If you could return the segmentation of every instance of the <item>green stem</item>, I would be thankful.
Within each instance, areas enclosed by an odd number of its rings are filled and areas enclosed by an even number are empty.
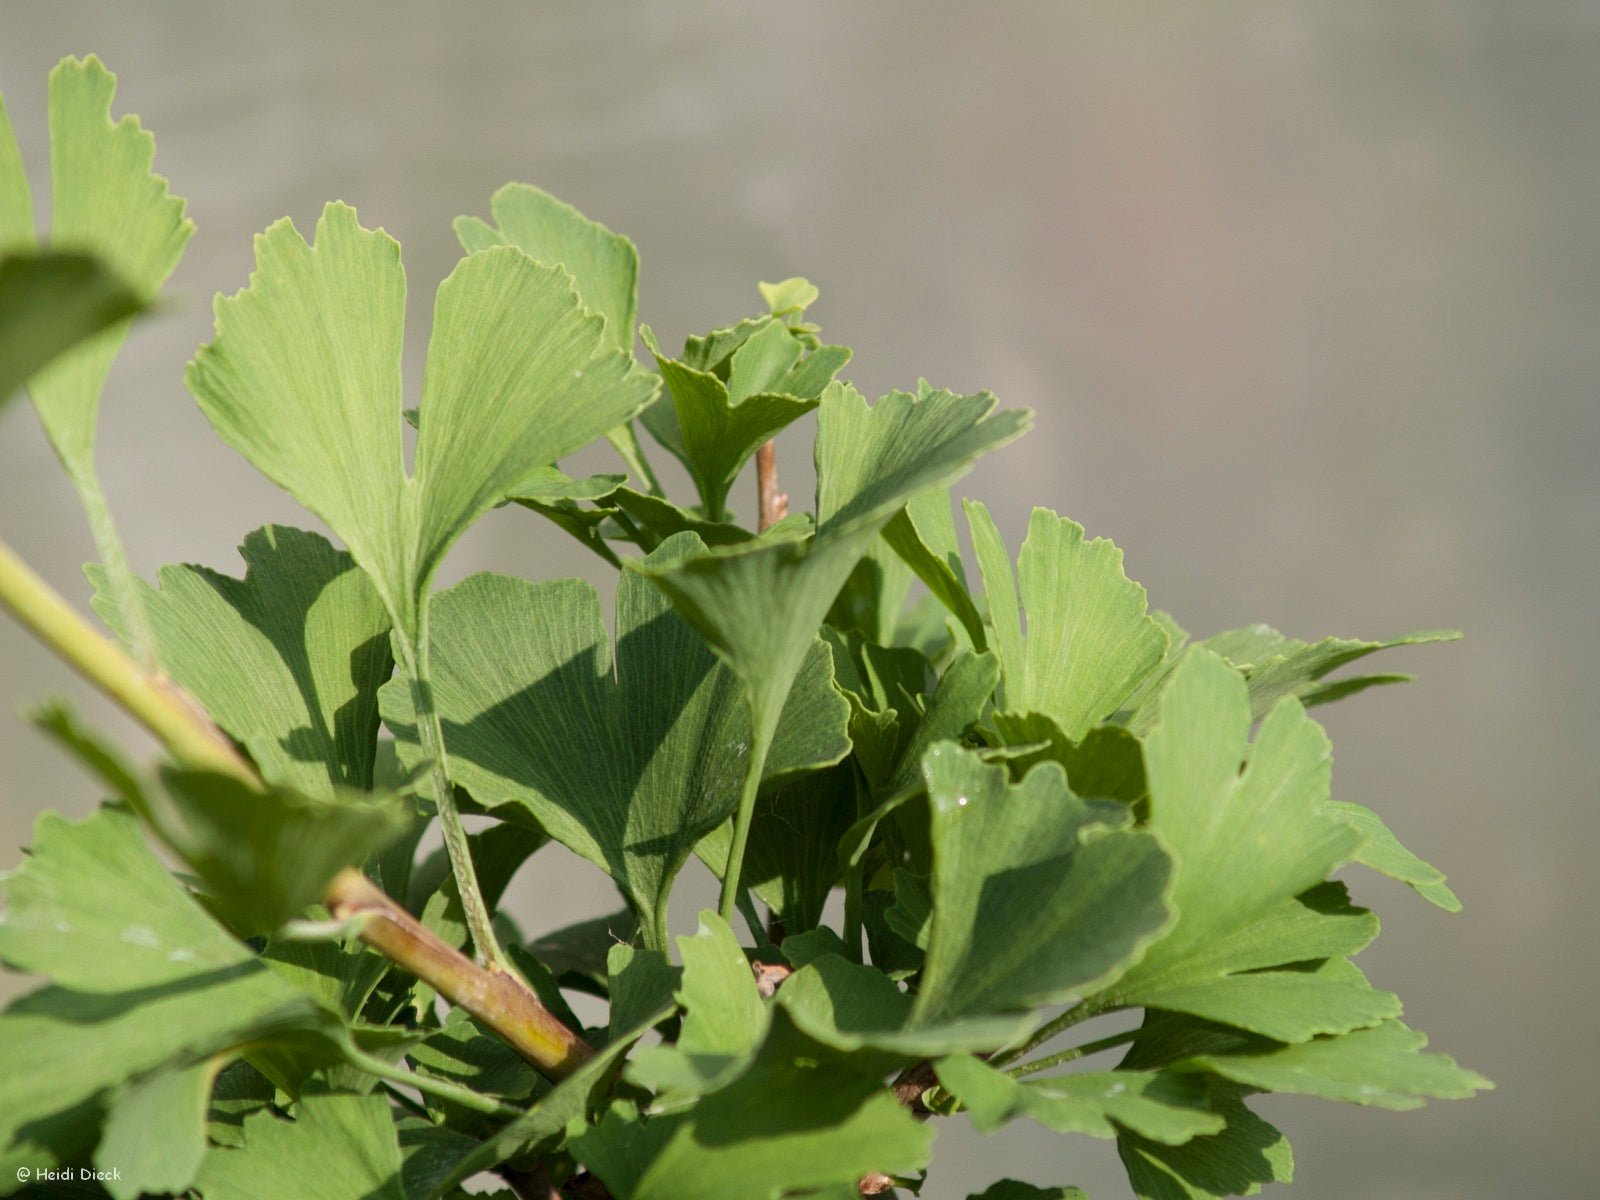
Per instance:
[[[96,630],[7,547],[0,542],[0,604],[90,682],[97,686],[148,730],[180,761],[252,782],[257,778],[223,735],[207,724],[171,690],[164,688],[114,643]]]
[[[857,962],[863,962],[863,914],[864,862],[859,858],[847,870],[843,920],[843,939],[852,959]]]
[[[1021,1046],[997,1054],[989,1060],[992,1066],[1003,1067],[1018,1060],[1069,1028],[1099,1014],[1100,1010],[1092,1007],[1086,1003],[1081,1003],[1064,1012],[1042,1026]]]
[[[399,641],[408,674],[421,747],[431,764],[431,777],[442,834],[473,943],[487,967],[516,979],[522,978],[498,942],[492,926],[492,918],[472,862],[468,840],[455,799],[449,771],[442,725],[435,707],[430,674],[427,600],[425,596],[418,607],[417,634],[409,637],[403,630]]]
[[[762,714],[753,714],[755,729],[738,809],[736,813],[731,845],[723,876],[719,904],[719,914],[731,927],[741,889],[742,865],[766,760],[775,734],[770,722]]]
[[[447,1100],[478,1112],[511,1120],[524,1115],[521,1111],[460,1085],[437,1078],[403,1070],[360,1050],[346,1049],[346,1057],[349,1062],[363,1072],[437,1098]]]
[[[68,473],[80,498],[99,557],[106,570],[113,600],[124,622],[134,657],[147,672],[158,668],[153,637],[134,573],[91,460],[70,467]]]
[[[1100,1039],[1061,1051],[1053,1055],[1008,1069],[1006,1073],[1015,1078],[1019,1078],[1132,1042],[1138,1036],[1139,1030],[1134,1029]]]

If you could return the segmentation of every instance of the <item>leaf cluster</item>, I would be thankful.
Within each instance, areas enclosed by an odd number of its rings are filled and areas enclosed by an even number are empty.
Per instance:
[[[43,982],[0,1014],[0,1195],[17,1188],[18,1168],[97,1168],[112,1197],[459,1200],[465,1180],[492,1170],[517,1194],[688,1200],[845,1196],[921,1187],[941,1123],[961,1111],[985,1134],[1016,1120],[1115,1142],[1136,1193],[1153,1199],[1247,1194],[1291,1174],[1289,1143],[1248,1104],[1270,1091],[1399,1109],[1488,1087],[1401,1022],[1401,1004],[1351,961],[1379,932],[1337,873],[1356,863],[1398,878],[1444,910],[1460,908],[1441,873],[1403,847],[1374,811],[1333,797],[1328,739],[1307,709],[1402,677],[1332,673],[1378,650],[1450,636],[1301,642],[1259,624],[1193,640],[1126,575],[1121,550],[1046,508],[1035,509],[1015,557],[982,503],[952,504],[951,484],[1028,427],[1029,414],[921,383],[870,402],[839,375],[851,358],[807,317],[818,290],[802,279],[762,286],[763,309],[669,350],[642,326],[650,368],[635,359],[637,255],[631,243],[538,189],[516,183],[455,227],[465,254],[437,290],[419,410],[402,414],[403,272],[398,244],[334,202],[307,239],[286,219],[258,235],[249,285],[216,303],[216,337],[194,355],[185,382],[219,436],[336,535],[269,525],[244,536],[240,576],[179,564],[140,581],[112,554],[89,568],[95,612],[240,756],[242,774],[173,759],[147,770],[56,703],[36,720],[103,785],[108,803],[83,822],[43,816],[24,862],[0,880],[0,961]],[[94,412],[129,318],[149,307],[193,228],[152,167],[149,134],[110,115],[114,79],[95,59],[64,61],[50,77],[53,236],[37,250],[20,154],[0,114],[0,393],[27,388],[69,471],[91,480]],[[589,584],[482,573],[435,592],[437,565],[471,522],[506,503],[554,524],[618,569],[613,629]],[[565,929],[524,931],[498,902],[530,857],[576,853],[616,883],[619,908]],[[765,529],[739,523],[728,500],[753,455],[781,429],[815,420],[815,502]],[[519,1054],[486,1010],[455,1002],[478,971],[514,981],[584,1048],[559,1064]],[[443,976],[420,974],[333,899],[348,867],[359,868],[456,959]],[[667,903],[686,870],[717,876],[722,903],[674,939]],[[559,463],[598,438],[616,448],[618,472],[574,479]],[[648,459],[647,444],[681,464],[693,494],[672,498]],[[1004,1179],[973,1200],[1082,1195]],[[446,846],[421,849],[436,820]]]

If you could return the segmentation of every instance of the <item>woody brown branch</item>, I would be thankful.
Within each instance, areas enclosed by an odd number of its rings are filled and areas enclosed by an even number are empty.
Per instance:
[[[758,519],[758,531],[764,531],[788,516],[788,496],[777,489],[777,466],[775,440],[768,440],[757,450],[756,463],[759,508]]]

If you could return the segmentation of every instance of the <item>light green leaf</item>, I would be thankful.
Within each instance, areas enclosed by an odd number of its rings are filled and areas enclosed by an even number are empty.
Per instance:
[[[147,302],[137,295],[98,258],[75,252],[11,253],[0,259],[0,407],[44,367],[80,344],[146,310]]]
[[[377,688],[392,675],[388,616],[370,582],[349,556],[315,533],[269,525],[248,535],[239,550],[247,569],[243,580],[196,566],[167,566],[159,571],[159,589],[137,585],[163,667],[230,736],[247,747],[266,778],[329,800],[337,787],[370,789],[378,723]],[[95,609],[126,640],[129,635],[112,600],[103,568],[91,567],[88,574],[96,587]]]
[[[49,84],[52,190],[52,245],[54,249],[86,252],[100,257],[136,296],[148,304],[173,270],[195,226],[184,215],[184,201],[169,194],[166,180],[152,173],[154,140],[131,115],[113,123],[110,112],[117,79],[92,55],[84,60],[65,58],[51,72]],[[119,323],[34,377],[29,388],[41,420],[60,457],[75,471],[88,471],[100,396],[109,370],[125,338],[128,326]]]
[[[291,1122],[264,1111],[245,1119],[243,1148],[214,1148],[201,1167],[199,1189],[207,1200],[408,1200],[401,1180],[401,1154],[388,1100],[382,1095],[311,1094],[300,1099]]]
[[[688,468],[708,517],[717,521],[724,518],[727,494],[744,463],[767,439],[817,406],[818,396],[831,374],[805,395],[787,390],[797,385],[789,373],[799,369],[803,348],[781,322],[769,321],[733,353],[727,381],[708,371],[697,370],[664,354],[648,326],[641,331],[645,344],[655,358],[668,394],[644,417],[648,429]]]
[[[928,490],[912,497],[905,508],[890,521],[883,531],[883,538],[960,622],[973,648],[981,652],[987,648],[984,622],[969,592],[951,510],[951,501],[948,486]]]
[[[1347,822],[1367,839],[1358,852],[1356,861],[1370,868],[1406,884],[1431,903],[1448,912],[1461,912],[1461,902],[1447,885],[1444,873],[1415,855],[1400,842],[1377,814],[1361,805],[1335,801],[1332,806]]]
[[[1329,884],[1274,906],[1251,920],[1159,968],[1136,970],[1094,1002],[1096,1008],[1142,1005],[1187,1013],[1255,1031],[1283,1041],[1303,1041],[1315,1035],[1373,1025],[1400,1013],[1398,996],[1372,988],[1360,971],[1340,955],[1354,953],[1370,942],[1378,932],[1377,920],[1366,910],[1350,907],[1341,885]],[[1152,950],[1146,961],[1157,957],[1159,947]]]
[[[36,245],[31,193],[21,155],[7,111],[3,95],[0,95],[0,254],[31,250]]]
[[[933,921],[923,977],[916,1001],[917,1019],[923,1024],[965,1013],[998,1012],[1072,1000],[1122,973],[1170,922],[1167,898],[1173,866],[1156,837],[1126,827],[1128,814],[1120,805],[1083,801],[1067,790],[1064,773],[1054,764],[1042,764],[1017,785],[1009,784],[1004,766],[992,766],[949,742],[932,747],[923,758],[931,811]]]
[[[207,1151],[206,1124],[212,1087],[222,1060],[216,1057],[187,1066],[157,1071],[118,1091],[93,1158],[95,1167],[106,1174],[105,1189],[117,1200],[134,1200],[144,1194],[181,1194],[190,1187]]]
[[[637,251],[630,240],[587,218],[571,206],[533,185],[513,183],[501,187],[491,199],[491,209],[497,228],[473,217],[457,217],[454,227],[463,247],[469,254],[502,245],[516,246],[534,261],[560,267],[571,276],[582,305],[605,320],[607,343],[631,355],[636,307],[638,264]]]
[[[782,983],[776,1001],[790,1013],[799,1029],[812,1038],[845,1053],[871,1051],[884,1058],[890,1066],[965,1051],[974,1052],[998,1049],[1025,1034],[1030,1023],[1027,1014],[965,1018],[935,1025],[919,1026],[911,1022],[914,1000],[882,972],[829,953],[813,958]]]
[[[1264,1183],[1292,1181],[1293,1155],[1282,1134],[1247,1108],[1243,1102],[1244,1090],[1219,1084],[1210,1090],[1209,1106],[1226,1120],[1226,1127],[1218,1134],[1198,1137],[1177,1146],[1165,1145],[1132,1132],[1119,1133],[1118,1148],[1135,1194],[1143,1200],[1218,1200],[1224,1197],[1256,1194]]]
[[[724,659],[747,687],[758,733],[775,728],[779,710],[821,622],[846,578],[890,518],[917,492],[959,478],[978,457],[1021,435],[1030,416],[1023,411],[994,414],[995,398],[985,393],[965,397],[938,391],[921,398],[892,392],[873,406],[847,385],[832,384],[823,392],[819,411],[817,533],[808,542],[768,537],[669,564],[639,567],[664,589],[678,609]]]
[[[801,277],[792,277],[776,283],[759,283],[758,288],[772,315],[779,317],[797,316],[817,300],[820,294],[819,289],[808,280]]]
[[[434,599],[432,661],[435,701],[445,726],[455,779],[489,809],[520,811],[570,848],[609,871],[639,913],[647,944],[664,948],[666,901],[673,880],[700,837],[725,820],[736,804],[751,740],[750,719],[736,683],[647,581],[629,573],[619,581],[616,674],[597,596],[591,587],[573,580],[534,584],[498,576],[475,576]],[[815,643],[786,712],[783,736],[768,763],[767,779],[776,781],[836,762],[849,752],[845,704],[832,687],[828,651]],[[384,688],[380,700],[404,762],[419,761],[409,689],[397,680]],[[656,553],[667,558],[698,542],[671,542]]]
[[[1259,720],[1282,697],[1294,695],[1307,707],[1347,697],[1368,687],[1410,681],[1411,675],[1379,674],[1329,680],[1325,677],[1344,666],[1385,649],[1458,640],[1462,634],[1452,630],[1424,631],[1382,641],[1369,641],[1329,637],[1312,644],[1286,636],[1269,626],[1260,623],[1211,636],[1198,643],[1236,667],[1246,676],[1253,718]],[[1142,735],[1155,725],[1160,689],[1152,689],[1135,704],[1130,704],[1126,719],[1130,728]]]
[[[683,1109],[657,1115],[640,1124],[627,1106],[615,1107],[573,1144],[576,1156],[604,1181],[613,1194],[635,1200],[681,1200],[686,1181],[693,1181],[695,1200],[773,1200],[780,1195],[852,1182],[871,1170],[907,1174],[926,1163],[934,1130],[914,1119],[883,1087],[879,1077],[854,1070],[847,1058],[799,1033],[783,1008],[777,1008],[767,1035],[747,1067],[730,1083]]]
[[[1015,1117],[1025,1116],[1056,1132],[1112,1138],[1123,1128],[1165,1145],[1179,1145],[1201,1135],[1220,1133],[1225,1120],[1207,1107],[1207,1089],[1200,1081],[1162,1072],[1116,1070],[1078,1073],[1043,1079],[1018,1080],[970,1056],[964,1055],[943,1059],[935,1065],[940,1083],[966,1107],[977,1130],[990,1134]]]
[[[0,960],[12,968],[50,976],[53,985],[20,997],[0,1015],[0,1146],[7,1163],[35,1166],[58,1158],[57,1149],[76,1143],[84,1154],[93,1143],[104,1097],[119,1084],[168,1067],[176,1069],[300,1031],[334,1033],[338,1018],[281,980],[201,910],[150,854],[131,815],[104,809],[77,825],[46,813],[36,825],[32,857],[0,881],[6,907],[0,917]],[[84,1053],[84,1028],[94,1028],[93,1053]]]
[[[638,1052],[628,1066],[627,1078],[644,1086],[676,1096],[701,1094],[725,1080],[756,1048],[766,1031],[767,1017],[751,967],[729,926],[713,911],[703,911],[696,935],[676,939],[682,961],[682,984],[676,998],[685,1015],[679,1037],[674,1045],[651,1047]]]
[[[966,505],[1002,665],[1004,706],[1009,713],[1042,713],[1056,723],[1069,741],[1079,741],[1095,724],[1114,713],[1161,663],[1169,642],[1165,628],[1148,614],[1145,590],[1124,575],[1121,551],[1107,539],[1085,540],[1083,527],[1044,508],[1034,509],[1014,581],[1002,541],[985,507],[969,500]],[[1018,608],[1018,595],[1028,631],[1024,640]]]
[[[1271,709],[1253,746],[1247,742],[1252,715],[1243,677],[1218,656],[1202,648],[1191,648],[1162,693],[1158,726],[1144,742],[1150,797],[1149,825],[1180,863],[1172,896],[1179,918],[1173,930],[1094,1005],[1139,1004],[1193,1013],[1292,1042],[1373,1023],[1399,1012],[1395,997],[1372,990],[1348,963],[1329,963],[1315,970],[1264,970],[1338,954],[1353,940],[1340,932],[1362,920],[1325,899],[1301,905],[1294,900],[1359,852],[1363,839],[1329,802],[1329,749],[1326,737],[1293,698]]]
[[[1494,1085],[1477,1073],[1460,1068],[1449,1056],[1422,1053],[1428,1038],[1393,1019],[1370,1028],[1287,1046],[1256,1042],[1233,1053],[1198,1055],[1175,1064],[1174,1070],[1205,1070],[1260,1090],[1307,1095],[1350,1103],[1402,1110],[1422,1106],[1424,1098],[1461,1099]]]
[[[438,290],[423,389],[414,477],[407,479],[402,462],[400,360],[406,287],[395,241],[360,227],[352,208],[330,203],[319,221],[314,245],[306,243],[286,219],[257,238],[257,270],[248,289],[217,303],[217,337],[191,363],[186,382],[222,438],[329,524],[372,578],[397,624],[414,636],[421,596],[440,558],[464,528],[540,469],[620,423],[647,402],[655,384],[605,339],[604,321],[584,313],[567,274],[507,246],[466,256]]]

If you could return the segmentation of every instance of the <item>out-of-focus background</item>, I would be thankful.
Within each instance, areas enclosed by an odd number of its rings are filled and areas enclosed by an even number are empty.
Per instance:
[[[210,332],[209,297],[245,283],[253,233],[286,213],[308,231],[324,199],[343,198],[402,240],[411,281],[409,383],[417,389],[433,288],[459,254],[449,223],[509,179],[535,181],[635,239],[643,257],[640,312],[669,343],[756,309],[755,281],[805,273],[823,288],[815,315],[858,354],[848,373],[869,393],[929,380],[1038,410],[1033,435],[978,467],[961,490],[989,500],[1015,549],[1031,504],[1047,504],[1116,539],[1154,600],[1199,634],[1262,619],[1303,637],[1461,626],[1466,642],[1396,655],[1382,666],[1423,676],[1321,712],[1336,742],[1336,794],[1376,807],[1414,848],[1447,869],[1468,910],[1451,918],[1374,876],[1354,880],[1387,927],[1360,962],[1441,1048],[1498,1080],[1498,1092],[1399,1115],[1293,1100],[1266,1106],[1294,1142],[1304,1200],[1561,1199],[1595,1194],[1593,854],[1600,832],[1595,740],[1600,604],[1600,7],[1592,3],[1381,3],[1129,7],[991,3],[544,5],[9,3],[0,14],[0,78],[43,208],[48,195],[44,76],[60,55],[96,50],[121,77],[117,111],[137,112],[158,135],[158,163],[199,224],[163,317],[137,330],[105,397],[100,446],[105,482],[140,570],[183,559],[236,570],[235,544],[257,524],[312,520],[216,442],[181,385],[183,363]],[[97,791],[14,715],[28,700],[85,690],[7,621],[0,624],[0,863],[14,863],[38,810],[88,811]],[[27,405],[0,418],[0,534],[78,601],[92,543]],[[937,1147],[929,1200],[962,1197],[1000,1175],[1084,1186],[1099,1200],[1129,1195],[1110,1146],[1018,1126],[988,1143],[950,1122]],[[598,562],[527,512],[487,519],[451,556],[445,582],[482,569],[607,580]],[[601,910],[609,885],[555,848],[538,856],[514,886],[514,907],[531,934]],[[783,441],[783,479],[799,498],[809,485],[803,434]]]

